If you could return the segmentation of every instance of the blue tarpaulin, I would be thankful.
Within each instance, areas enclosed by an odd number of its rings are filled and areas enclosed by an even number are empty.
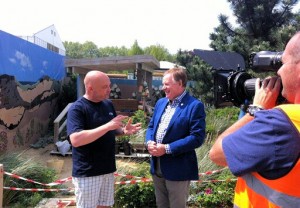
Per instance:
[[[0,75],[5,74],[9,75],[14,76],[17,81],[22,82],[37,82],[41,77],[47,76],[55,80],[61,80],[65,77],[64,60],[65,57],[59,54],[41,47],[32,43],[7,33],[0,30]]]

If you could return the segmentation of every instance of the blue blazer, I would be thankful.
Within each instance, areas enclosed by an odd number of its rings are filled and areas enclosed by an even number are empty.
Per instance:
[[[175,111],[175,112],[169,124],[162,142],[164,144],[169,144],[172,154],[166,154],[160,157],[161,171],[165,179],[174,181],[193,180],[199,180],[198,171],[198,164],[195,149],[201,146],[205,138],[205,112],[203,103],[191,96],[187,93],[182,99]],[[149,123],[146,133],[146,142],[151,141],[156,141],[155,136],[162,116],[169,100],[166,98],[162,98],[156,103],[153,115]],[[155,166],[157,161],[157,157],[152,156],[150,162],[151,166],[150,170],[151,174],[155,174]]]

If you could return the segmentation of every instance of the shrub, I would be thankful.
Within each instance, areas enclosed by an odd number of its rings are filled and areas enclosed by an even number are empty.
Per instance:
[[[236,181],[235,181],[230,172],[227,170],[217,174],[213,174],[213,179],[208,179],[211,177],[205,178],[200,179],[204,181],[203,183],[192,183],[190,191],[190,195],[188,203],[190,207],[216,207],[229,208],[233,207],[233,203],[234,189]]]
[[[144,208],[156,207],[155,203],[155,199],[154,188],[153,183],[144,182],[142,183],[131,184],[125,185],[120,185],[120,186],[116,188],[115,195],[115,207],[137,208],[146,207]],[[149,171],[150,168],[148,163],[144,162],[138,165],[136,169],[127,170],[126,174],[147,178],[151,178]],[[129,179],[125,177],[120,179],[121,181],[125,181]]]
[[[236,121],[237,121],[239,112],[239,108],[235,107],[228,107],[224,108],[216,109],[212,107],[208,107],[207,109],[206,107],[206,140],[207,142],[211,142],[221,133]]]
[[[132,117],[132,123],[140,123],[142,124],[142,128],[147,128],[148,122],[147,123],[147,118],[145,112],[142,110],[139,110],[135,111],[133,116]]]
[[[57,180],[55,170],[46,167],[40,164],[36,163],[29,159],[22,156],[23,154],[11,153],[7,154],[1,155],[0,159],[0,163],[3,164],[5,171],[11,173],[36,181],[44,183],[49,183]],[[51,197],[56,194],[53,192],[35,192],[25,191],[7,190],[3,190],[3,207],[31,207],[35,205],[43,198]],[[27,182],[26,181],[10,177],[11,176],[4,175],[4,187],[31,188],[40,188],[44,190],[45,186]]]
[[[57,103],[58,105],[58,112],[61,112],[68,104],[73,102],[76,101],[77,97],[77,86],[76,88],[77,75],[75,74],[69,74],[68,76],[69,80],[65,83],[63,84],[59,98]]]

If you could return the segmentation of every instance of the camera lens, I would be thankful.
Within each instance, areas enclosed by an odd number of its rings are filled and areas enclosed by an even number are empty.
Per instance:
[[[245,86],[246,81],[252,78],[250,74],[243,72],[235,72],[237,73],[233,73],[228,79],[228,83],[229,89],[228,89],[230,93],[231,101],[234,105],[238,106],[244,103],[247,98],[248,101],[250,97],[251,98],[252,89],[251,88],[251,84]],[[254,92],[255,90],[255,84],[254,86]]]
[[[253,70],[262,71],[275,71],[279,69],[282,65],[282,60],[281,60],[283,52],[276,52],[266,51],[262,51],[255,54],[254,55],[252,62],[252,66]]]
[[[234,73],[229,77],[228,82],[229,89],[229,94],[231,98],[231,102],[236,106],[240,106],[240,105],[245,103],[246,100],[251,101],[253,98],[255,94],[255,85],[257,78],[252,78],[248,73],[242,72],[236,72],[238,73]],[[280,93],[277,100],[277,104],[281,104],[285,102],[286,102],[286,100]],[[281,93],[282,89],[282,87],[280,91]],[[263,81],[262,79],[261,82]]]
[[[251,78],[253,79],[249,79],[245,81],[244,86],[245,92],[247,95],[250,101],[252,99],[255,94],[255,87],[256,79],[258,78]],[[281,104],[286,102],[286,99],[281,95],[282,87],[282,85],[280,91],[278,98],[277,99],[277,104]],[[263,80],[260,80],[260,84],[262,84]]]

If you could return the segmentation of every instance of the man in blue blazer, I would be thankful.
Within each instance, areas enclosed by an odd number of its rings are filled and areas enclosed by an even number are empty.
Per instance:
[[[187,78],[185,69],[181,68],[172,68],[165,72],[163,78],[163,87],[166,97],[157,101],[152,118],[150,120],[146,134],[146,142],[147,148],[151,156],[151,166],[150,170],[155,187],[156,203],[158,208],[182,208],[186,207],[186,203],[189,195],[189,190],[190,180],[199,180],[197,159],[195,149],[201,146],[204,141],[205,135],[205,113],[203,104],[197,99],[189,95],[186,90]]]

